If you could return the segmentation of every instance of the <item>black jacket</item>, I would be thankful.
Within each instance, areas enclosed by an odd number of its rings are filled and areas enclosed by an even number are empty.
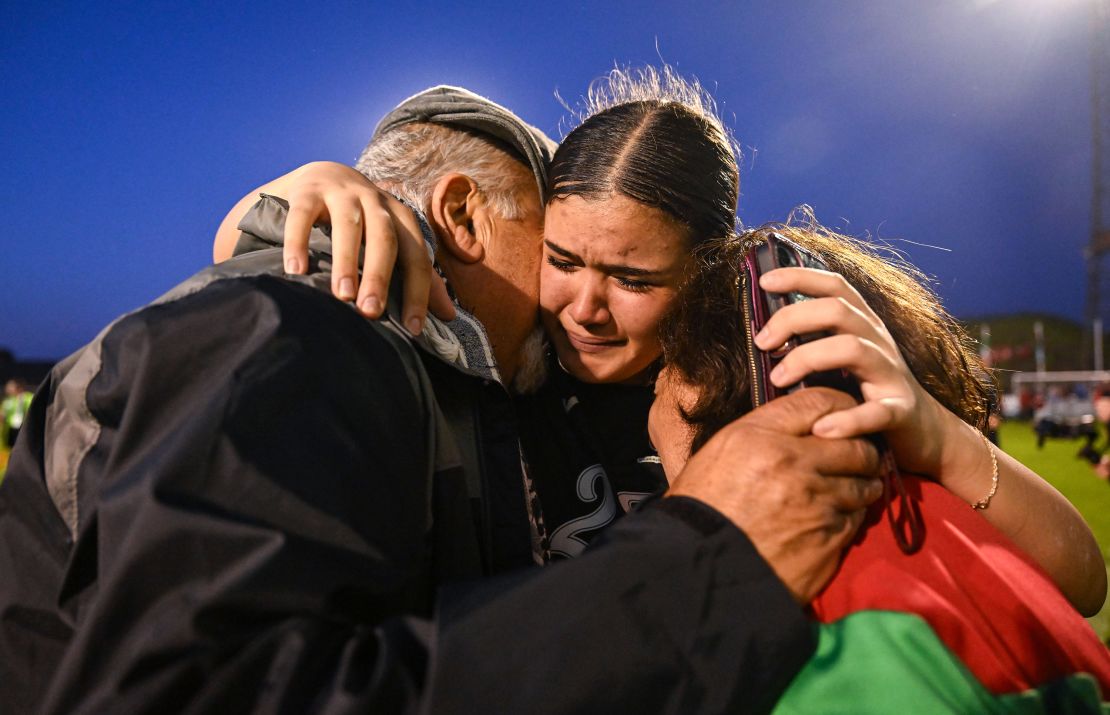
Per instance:
[[[264,249],[202,272],[155,303],[113,322],[94,342],[59,365],[40,388],[0,489],[0,713],[410,712],[415,713],[739,712],[765,710],[811,653],[814,637],[801,611],[744,536],[710,508],[692,500],[662,499],[614,525],[583,557],[543,569],[525,566],[532,552],[508,398],[498,384],[445,363],[384,321],[371,322],[326,294],[327,238],[313,232],[314,275],[297,281],[280,275],[280,249]]]

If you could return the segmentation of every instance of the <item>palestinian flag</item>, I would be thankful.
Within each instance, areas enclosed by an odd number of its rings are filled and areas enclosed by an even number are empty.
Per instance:
[[[912,477],[902,477],[908,497],[919,505],[924,529],[923,548],[909,556],[900,550],[881,506],[873,510],[834,579],[811,607],[819,629],[819,648],[779,702],[775,713],[1110,713],[1110,652],[1039,567],[970,507],[934,482]]]

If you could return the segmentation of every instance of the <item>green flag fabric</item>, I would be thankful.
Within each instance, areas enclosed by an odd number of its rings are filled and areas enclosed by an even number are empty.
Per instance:
[[[885,519],[884,509],[900,509],[897,504],[873,507],[859,537],[848,550],[835,578],[811,606],[819,633],[819,650],[790,686],[776,713],[1110,713],[1105,702],[1110,691],[1110,652],[1039,567],[965,503],[934,482],[903,475],[909,500],[920,510],[924,527],[923,548],[912,554],[903,553]]]

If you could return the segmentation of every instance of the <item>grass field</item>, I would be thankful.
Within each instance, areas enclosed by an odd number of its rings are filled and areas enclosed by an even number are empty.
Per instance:
[[[1110,571],[1110,484],[1096,477],[1088,463],[1075,456],[1082,443],[1078,440],[1048,440],[1042,450],[1038,449],[1030,423],[1008,422],[1002,425],[1000,432],[1000,446],[1011,455],[1047,479],[1070,501],[1078,508],[1096,536]],[[1088,621],[1103,640],[1110,636],[1110,608],[1104,603],[1102,610]]]

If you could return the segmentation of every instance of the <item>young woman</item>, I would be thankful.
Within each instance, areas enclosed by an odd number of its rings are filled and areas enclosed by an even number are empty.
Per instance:
[[[575,440],[558,441],[557,413],[526,404],[521,414],[524,449],[534,467],[556,464],[559,475],[538,481],[545,512],[573,487],[575,496],[597,496],[595,511],[573,522],[546,520],[557,552],[570,522],[581,542],[587,540],[582,528],[603,522],[606,492],[625,509],[641,497],[639,486],[647,478],[621,478],[633,472],[626,460],[646,426],[630,392],[651,382],[662,350],[657,327],[706,242],[731,233],[738,193],[737,169],[730,141],[704,93],[672,74],[639,76],[616,73],[590,94],[591,114],[561,142],[550,169],[540,293],[542,321],[566,378],[558,375],[549,384],[563,406],[578,401],[566,414],[572,429],[609,473],[609,491],[590,487],[588,480],[600,478],[570,462]],[[807,359],[826,368],[865,364],[862,405],[818,422],[819,435],[836,436],[884,432],[904,470],[931,476],[971,505],[992,489],[992,461],[998,462],[1000,489],[983,515],[1035,558],[1081,611],[1090,614],[1100,609],[1106,589],[1102,556],[1081,517],[1053,488],[1015,460],[981,442],[972,426],[985,421],[988,390],[982,379],[963,392],[959,414],[932,399],[892,345],[877,338],[886,332],[879,320],[862,318],[865,307],[837,297],[811,305],[799,315],[848,315],[844,337],[797,353],[783,364],[785,385],[797,380]],[[776,322],[777,331],[759,339],[784,342],[790,333],[810,332],[807,318]],[[964,347],[959,355],[968,365],[978,364],[978,357]],[[599,391],[597,383],[619,383],[622,387]],[[923,322],[916,329],[929,336]],[[1046,537],[1046,526],[1058,536]]]
[[[813,712],[830,702],[850,702],[853,713],[888,712],[909,706],[914,712],[1099,712],[1110,691],[1110,654],[1034,563],[961,500],[932,481],[903,473],[908,503],[876,504],[832,581],[810,606],[820,626],[819,650],[780,701],[777,712]],[[830,336],[793,347],[771,378],[774,385],[788,386],[812,371],[844,367],[858,378],[865,393],[879,389],[885,370],[913,375],[914,398],[926,404],[918,418],[887,421],[886,437],[903,461],[922,456],[907,444],[938,428],[928,421],[961,418],[967,441],[938,444],[937,470],[920,462],[909,467],[957,484],[960,469],[982,469],[954,452],[991,453],[986,437],[982,397],[988,385],[962,331],[913,275],[854,242],[812,224],[775,226],[714,243],[661,327],[666,365],[658,379],[649,424],[669,479],[678,479],[671,492],[682,494],[680,474],[685,462],[721,427],[752,409],[750,364],[739,295],[743,253],[776,231],[824,260],[834,273],[790,267],[765,274],[760,285],[773,293],[798,291],[813,298],[778,311],[755,342],[761,350],[776,350],[787,336],[824,331]],[[887,517],[907,514],[906,509],[916,510],[924,525],[921,549],[911,555],[902,552]],[[833,416],[814,427],[834,434],[869,429],[869,399],[860,407]],[[1006,488],[1036,488],[1021,481],[986,492],[979,513],[987,515],[1002,504]]]
[[[586,119],[562,141],[550,168],[546,207],[544,261],[540,278],[541,318],[553,348],[554,373],[540,393],[519,400],[521,439],[541,501],[552,556],[573,556],[617,516],[665,485],[645,438],[653,377],[663,353],[657,327],[692,268],[701,244],[732,232],[739,189],[734,148],[705,91],[669,71],[615,72],[591,89]],[[931,476],[969,504],[978,502],[992,487],[992,459],[997,459],[1000,486],[984,516],[1039,562],[1079,611],[1094,614],[1103,603],[1107,581],[1100,550],[1082,519],[1061,494],[1015,460],[980,443],[971,426],[933,400],[894,351],[877,351],[868,337],[876,326],[858,317],[847,324],[854,332],[835,342],[819,357],[827,364],[849,365],[869,356],[863,405],[828,417],[816,426],[825,436],[886,432],[903,469]],[[310,183],[313,196],[338,196],[346,205],[360,206],[367,184],[352,170],[340,180],[300,175],[300,187]],[[858,314],[861,309],[839,298],[816,302],[821,310]],[[332,240],[354,241],[342,253],[355,257],[362,235],[347,233]],[[382,241],[372,234],[367,242],[367,263],[386,264],[392,261],[369,258]],[[968,401],[985,417],[985,393]],[[363,223],[368,229],[381,223],[368,217]],[[784,340],[785,334],[762,338]]]

